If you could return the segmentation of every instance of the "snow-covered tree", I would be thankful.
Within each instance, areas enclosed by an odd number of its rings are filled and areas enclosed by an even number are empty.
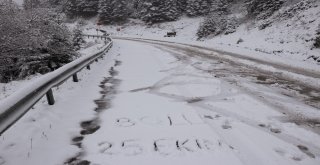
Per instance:
[[[42,0],[24,0],[23,2],[23,6],[25,10],[30,10],[28,9],[36,8],[40,7],[42,2],[40,1]]]
[[[63,3],[64,7],[64,11],[70,18],[81,17],[90,17],[94,16],[98,14],[99,6],[99,0],[69,0]]]
[[[192,17],[195,16],[202,16],[206,14],[208,14],[210,8],[211,0],[186,0],[186,10],[185,10],[187,15]]]
[[[186,11],[187,1],[188,0],[176,0],[177,2],[177,6],[179,10],[180,13],[184,13]]]
[[[14,79],[21,78],[34,73],[44,73],[50,70],[48,63],[54,63],[58,66],[71,61],[75,53],[72,45],[70,33],[66,27],[62,25],[61,17],[52,9],[42,7],[40,8],[28,8],[27,10],[23,10],[8,1],[0,1],[0,56],[1,62],[4,61],[3,66],[1,63],[0,72],[1,73],[0,80],[2,82],[6,82]]]
[[[172,21],[177,20],[177,19],[180,15],[180,13],[177,5],[177,1],[175,0],[165,0],[167,1],[159,0],[148,0],[143,3],[143,9],[141,12],[141,16],[142,20],[148,23],[155,23],[168,21]]]
[[[79,2],[79,0],[69,0],[65,3],[64,10],[63,8],[64,12],[68,15],[67,16],[72,18],[80,16],[80,9],[78,4]]]
[[[79,14],[83,17],[91,17],[97,15],[98,13],[99,0],[80,0],[77,5],[79,6]]]
[[[25,25],[26,21],[20,13],[20,10],[16,4],[12,3],[12,1],[0,1],[0,59],[0,82],[6,82],[10,81],[19,75],[19,64],[18,66],[20,56],[22,56],[24,49],[28,43],[27,39],[24,38],[24,33],[28,30]]]
[[[203,23],[200,26],[198,30],[197,35],[199,39],[202,38],[210,36],[215,36],[221,34],[229,34],[235,32],[237,27],[239,26],[239,24],[238,20],[234,17],[230,17],[229,15],[229,11],[227,7],[228,3],[221,2],[221,0],[214,0],[216,1],[212,4],[213,6],[212,10],[210,13],[205,19]]]
[[[317,34],[315,35],[317,35],[315,39],[315,43],[314,44],[315,48],[320,48],[320,23],[318,26]]]
[[[136,19],[140,18],[140,15],[143,8],[143,1],[145,0],[131,0],[131,2],[128,6],[130,15],[130,17],[134,18],[138,18]]]
[[[248,16],[249,17],[260,19],[266,19],[271,16],[274,12],[280,9],[285,1],[286,0],[247,0],[246,3],[247,8]]]
[[[113,5],[112,7],[111,2],[114,0],[101,0],[99,3],[99,12],[98,10],[99,16],[98,14],[99,19],[99,23],[104,24],[110,24],[112,21],[112,15]]]
[[[210,3],[210,7],[209,11],[210,13],[217,12],[221,12],[225,14],[228,14],[229,12],[228,5],[231,3],[227,0],[212,0]]]
[[[81,30],[79,23],[74,30],[73,28],[73,40],[72,38],[74,48],[76,49],[74,50],[80,50],[81,46],[81,45],[85,43],[85,41],[83,37],[82,28]]]
[[[129,13],[128,7],[126,3],[126,0],[100,0],[99,7],[99,22],[102,24],[107,24],[121,22],[125,21],[128,17],[128,11]]]
[[[199,39],[205,37],[209,36],[210,35],[215,36],[224,32],[226,28],[227,24],[227,19],[226,15],[220,15],[216,13],[213,13],[206,17],[203,23],[202,22],[198,30],[197,35]]]

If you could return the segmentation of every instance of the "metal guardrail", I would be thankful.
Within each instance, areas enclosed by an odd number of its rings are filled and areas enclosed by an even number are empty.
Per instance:
[[[90,69],[90,64],[94,62],[99,60],[97,59],[101,57],[107,52],[108,52],[113,45],[113,40],[109,37],[107,37],[108,42],[102,51],[82,59],[78,62],[70,65],[61,67],[62,71],[60,75],[59,69],[51,73],[57,72],[57,74],[49,79],[42,82],[38,86],[35,90],[25,93],[21,96],[13,103],[9,103],[1,107],[0,112],[0,136],[5,131],[17,121],[26,113],[46,94],[49,105],[53,105],[55,102],[53,95],[52,88],[57,86],[61,84],[65,81],[72,76],[74,82],[78,82],[77,73],[84,68]]]
[[[95,38],[107,40],[109,37],[110,39],[109,34],[103,35],[93,35],[83,34],[82,36],[89,38]]]

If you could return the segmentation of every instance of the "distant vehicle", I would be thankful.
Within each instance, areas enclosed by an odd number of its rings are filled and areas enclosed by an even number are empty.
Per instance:
[[[167,32],[167,34],[163,37],[175,37],[176,36],[176,32]]]

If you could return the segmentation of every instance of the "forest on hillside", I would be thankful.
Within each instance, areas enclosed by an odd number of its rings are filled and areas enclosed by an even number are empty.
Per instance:
[[[25,77],[37,73],[47,73],[75,59],[77,55],[76,51],[80,49],[80,43],[83,42],[80,29],[70,29],[65,26],[65,22],[69,22],[78,21],[84,19],[96,18],[101,25],[121,24],[126,23],[130,18],[143,20],[147,25],[151,25],[163,22],[175,21],[183,17],[204,17],[204,21],[199,26],[197,33],[198,39],[234,33],[241,24],[250,21],[260,21],[259,28],[261,30],[267,28],[280,19],[284,20],[292,17],[302,11],[312,8],[317,0],[207,0],[24,0],[23,7],[19,7],[11,0],[0,0],[0,74],[0,82],[7,82]],[[316,35],[314,38],[314,48],[320,48],[320,24]],[[238,17],[234,12],[235,8],[244,12],[244,17]],[[285,10],[280,12],[279,11],[283,6],[288,4],[292,5]]]
[[[243,0],[161,0],[65,0],[59,2],[68,17],[77,19],[82,18],[89,18],[94,16],[98,16],[98,23],[106,25],[113,24],[120,24],[131,18],[139,19],[150,25],[157,23],[172,21],[176,21],[183,16],[192,17],[205,17],[204,21],[200,26],[197,35],[199,39],[210,36],[215,36],[221,34],[228,34],[233,33],[240,24],[248,21],[249,20],[266,20],[259,28],[262,29],[266,28],[271,25],[272,22],[268,19],[284,5],[293,4],[291,8],[279,14],[277,17],[287,19],[295,15],[301,11],[309,9],[315,4],[316,0]],[[245,12],[245,17],[240,18],[234,15],[232,8],[236,6]],[[315,47],[319,47],[319,36],[315,42]]]

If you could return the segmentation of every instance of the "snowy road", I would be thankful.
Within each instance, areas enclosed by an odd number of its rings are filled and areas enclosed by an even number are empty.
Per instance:
[[[210,164],[214,163],[229,164],[319,164],[320,139],[318,134],[313,133],[284,120],[290,119],[276,107],[263,102],[256,93],[266,93],[270,97],[295,106],[301,108],[307,116],[319,115],[319,111],[307,106],[297,103],[289,98],[277,94],[263,85],[255,85],[239,75],[224,75],[219,72],[206,72],[210,69],[230,69],[234,71],[233,67],[222,61],[209,60],[195,57],[190,59],[190,53],[175,49],[168,49],[161,46],[157,48],[142,44],[126,41],[117,41],[120,46],[120,55],[117,59],[121,65],[115,67],[116,74],[113,78],[120,83],[110,108],[99,117],[101,121],[101,128],[95,133],[86,137],[83,142],[85,153],[83,159],[98,164],[159,164]],[[253,87],[260,90],[253,91]]]
[[[229,61],[207,57],[194,49],[184,49],[162,45],[155,45],[131,41],[115,40],[114,47],[104,69],[108,67],[108,77],[99,71],[100,77],[105,77],[100,83],[100,96],[95,101],[97,106],[94,111],[87,106],[82,108],[90,99],[84,98],[78,107],[83,116],[75,121],[80,120],[82,129],[77,128],[80,133],[76,135],[69,133],[77,150],[65,145],[66,151],[61,150],[61,154],[67,153],[76,155],[67,161],[70,164],[89,163],[99,165],[153,165],[179,165],[213,164],[234,165],[240,164],[247,165],[290,165],[294,164],[309,165],[318,165],[320,161],[320,144],[319,125],[320,113],[315,100],[319,91],[313,92],[315,97],[299,97],[303,94],[298,94],[294,98],[292,93],[299,84],[284,80],[280,81],[278,77],[256,71]],[[6,139],[15,134],[14,127],[5,137],[0,144],[0,165],[20,163],[29,164],[38,164],[28,159],[42,159],[46,154],[46,150],[54,145],[62,144],[63,138],[51,140],[51,144],[41,143],[42,154],[33,154],[27,157],[20,157],[24,153],[7,150],[14,141],[9,143]],[[55,155],[50,151],[52,162],[45,164],[56,164],[61,157]],[[87,92],[89,96],[97,96],[79,88],[75,95]],[[91,90],[99,94],[99,89],[92,86]],[[38,141],[31,141],[31,145],[35,148]],[[52,139],[53,134],[46,134],[47,139]],[[57,103],[58,107],[63,109],[64,104]],[[16,128],[24,128],[20,124],[24,124],[19,122]],[[30,138],[25,138],[29,148]],[[61,123],[69,120],[61,119]],[[286,90],[289,85],[292,89]],[[22,149],[16,146],[16,150]]]

